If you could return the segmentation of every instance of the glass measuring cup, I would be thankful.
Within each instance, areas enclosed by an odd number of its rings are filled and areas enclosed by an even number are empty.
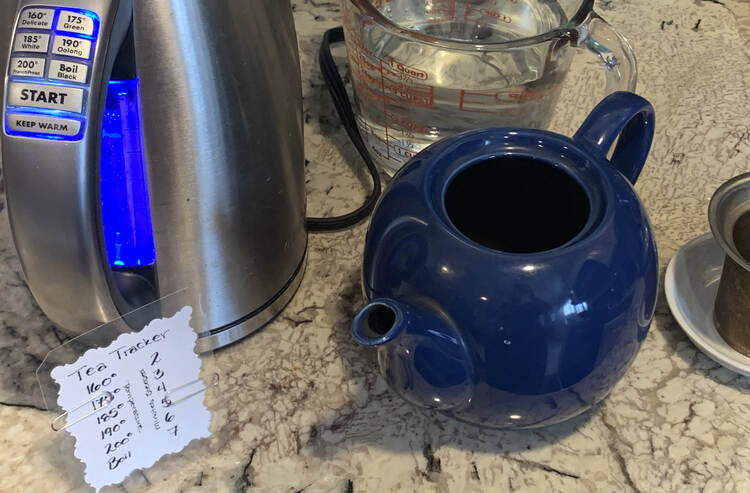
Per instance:
[[[345,38],[355,95],[354,109],[359,129],[375,161],[385,172],[392,174],[421,149],[440,139],[469,129],[504,126],[547,128],[577,47],[598,57],[606,74],[605,94],[620,90],[635,91],[637,69],[634,54],[628,41],[593,11],[594,0],[341,0]]]

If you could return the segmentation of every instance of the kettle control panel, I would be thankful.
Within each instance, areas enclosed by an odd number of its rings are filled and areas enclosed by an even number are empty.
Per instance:
[[[5,130],[6,134],[36,138],[63,140],[81,140],[86,123],[85,108],[90,83],[89,74],[99,32],[100,18],[95,12],[88,10],[46,6],[29,6],[20,11],[15,28],[7,76],[6,92]]]

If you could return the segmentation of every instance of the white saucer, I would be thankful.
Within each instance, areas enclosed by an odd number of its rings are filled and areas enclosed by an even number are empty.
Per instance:
[[[671,312],[687,335],[698,348],[716,362],[733,371],[746,376],[750,376],[750,358],[740,353],[727,344],[718,332],[715,326],[713,316],[714,305],[724,260],[724,252],[715,241],[711,233],[706,233],[692,240],[680,248],[672,258],[667,269],[665,281],[666,296]]]

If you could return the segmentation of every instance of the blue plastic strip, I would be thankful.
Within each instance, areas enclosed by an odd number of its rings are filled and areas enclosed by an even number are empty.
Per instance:
[[[101,183],[102,223],[107,254],[110,265],[117,268],[145,266],[153,264],[156,260],[145,166],[142,150],[141,120],[138,93],[138,79],[123,81],[113,81],[109,83],[102,125],[102,135],[100,169]]]

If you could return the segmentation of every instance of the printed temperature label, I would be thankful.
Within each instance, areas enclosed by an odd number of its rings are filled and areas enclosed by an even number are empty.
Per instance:
[[[15,40],[13,46],[13,52],[19,52],[17,51],[25,52],[46,53],[48,49],[50,34],[27,33],[16,33]]]
[[[74,82],[79,83],[86,83],[88,70],[88,66],[84,64],[58,60],[51,60],[48,78],[50,79]]]
[[[12,57],[10,61],[9,74],[13,76],[39,77],[43,77],[46,63],[46,59],[42,58],[22,57]]]
[[[58,35],[55,37],[52,48],[52,55],[61,55],[85,59],[89,59],[91,48],[91,42],[87,40],[83,39]]]
[[[17,28],[41,29],[50,29],[54,15],[54,9],[38,8],[30,8],[32,9],[27,9],[22,12],[19,18]]]
[[[64,10],[60,12],[56,26],[56,30],[61,31],[72,32],[85,35],[94,35],[94,20],[88,16],[77,12]]]

